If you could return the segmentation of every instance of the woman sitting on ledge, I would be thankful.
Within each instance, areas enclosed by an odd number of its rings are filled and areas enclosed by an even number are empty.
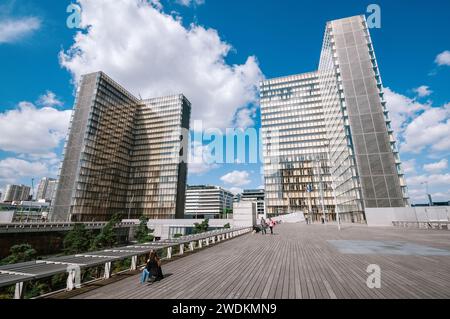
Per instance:
[[[156,278],[155,281],[158,281],[164,278],[162,271],[160,258],[157,256],[156,252],[152,251],[145,267],[143,270],[141,281],[142,284],[146,282],[148,279],[152,277],[152,276]]]

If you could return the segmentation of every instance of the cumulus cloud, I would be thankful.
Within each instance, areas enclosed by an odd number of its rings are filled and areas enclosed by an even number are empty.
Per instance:
[[[205,2],[205,0],[176,0],[177,3],[184,6],[198,5],[203,5]]]
[[[405,142],[401,149],[406,152],[417,153],[427,150],[434,152],[445,152],[450,151],[450,103],[440,107],[434,107],[427,110],[418,116],[410,123],[409,123],[404,131],[404,138]]]
[[[228,190],[235,195],[237,195],[243,193],[243,189],[238,187],[232,187]]]
[[[32,162],[16,158],[7,158],[0,161],[0,183],[5,184],[17,183],[23,178],[29,177],[31,182],[31,177],[38,177],[46,176],[49,172],[48,168],[46,164],[42,162]]]
[[[438,55],[437,56],[435,60],[435,63],[441,66],[447,65],[445,66],[450,66],[450,51],[446,50]]]
[[[0,43],[13,43],[18,41],[31,34],[37,30],[41,27],[41,22],[39,18],[35,17],[23,17],[25,18],[13,19],[7,19],[0,21]]]
[[[424,165],[424,167],[423,167],[425,171],[433,173],[438,173],[443,171],[444,170],[448,169],[448,160],[446,159],[442,159],[441,161]]]
[[[427,104],[423,104],[401,94],[395,92],[389,88],[385,88],[384,90],[388,108],[390,113],[390,117],[394,131],[397,136],[401,135],[411,120],[416,117],[418,113],[426,110],[430,108],[431,106]]]
[[[56,94],[50,91],[47,91],[46,94],[41,95],[39,98],[37,103],[39,104],[39,105],[52,107],[57,106],[62,106],[63,104],[56,96]]]
[[[386,88],[385,93],[393,128],[398,140],[401,141],[401,151],[418,154],[425,150],[428,150],[435,153],[450,151],[450,139],[447,137],[450,136],[450,103],[439,107],[434,106],[428,103],[424,104],[418,102],[410,98]]]
[[[404,173],[408,174],[411,173],[416,173],[416,160],[414,159],[410,159],[412,160],[404,161],[403,160],[402,165]]]
[[[426,85],[422,86],[421,86],[415,89],[414,90],[415,94],[416,92],[419,97],[425,97],[429,96],[434,92],[430,90],[429,86],[424,86]]]
[[[234,171],[232,172],[227,174],[221,177],[221,179],[224,183],[235,186],[236,187],[247,185],[251,183],[251,181],[249,178],[249,173],[245,171]]]
[[[29,102],[20,102],[17,109],[6,111],[0,114],[0,150],[22,154],[39,154],[37,155],[47,154],[59,146],[66,137],[71,115],[71,110],[61,111],[51,107],[45,107],[39,108]]]
[[[145,97],[152,97],[183,92],[193,104],[192,120],[203,120],[207,127],[227,128],[231,125],[237,110],[257,102],[257,85],[263,75],[254,56],[248,57],[244,64],[234,65],[227,64],[225,59],[232,49],[231,45],[222,41],[217,31],[194,24],[185,29],[179,18],[166,14],[159,8],[140,0],[95,1],[79,0],[82,10],[82,26],[86,29],[76,35],[72,47],[67,51],[60,53],[60,64],[71,72],[76,82],[83,74],[101,70],[126,87],[133,93]]]
[[[244,108],[238,111],[236,115],[235,123],[235,127],[244,129],[255,126],[256,111],[256,107],[251,107],[253,108]]]
[[[199,142],[195,141],[192,144],[191,149],[189,153],[188,166],[188,174],[194,174],[201,175],[207,172],[219,167],[219,165],[215,164],[211,153],[208,145],[203,145]]]

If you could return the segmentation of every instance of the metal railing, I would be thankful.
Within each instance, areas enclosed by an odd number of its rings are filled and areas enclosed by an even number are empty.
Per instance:
[[[450,222],[448,221],[421,221],[417,222],[409,221],[394,221],[393,224],[394,227],[405,228],[423,229],[432,230],[450,230]]]
[[[151,252],[154,251],[164,256],[163,260],[169,260],[176,256],[180,256],[184,255],[186,251],[192,251],[206,247],[251,232],[254,228],[241,228],[216,230],[200,234],[180,237],[180,238],[142,244],[136,244],[122,247],[106,249],[102,251],[85,253],[68,256],[58,257],[11,265],[0,266],[0,287],[15,286],[14,299],[22,299],[24,294],[24,283],[35,280],[49,278],[55,275],[62,274],[67,274],[66,291],[70,291],[76,288],[80,288],[88,283],[81,284],[80,280],[81,270],[100,266],[104,267],[104,274],[101,279],[109,279],[112,275],[112,263],[131,259],[131,266],[127,271],[133,271],[138,269],[142,265],[138,265],[139,257],[146,256]],[[178,252],[174,255],[175,250]]]
[[[0,224],[0,233],[4,233],[21,231],[25,232],[42,231],[50,231],[69,230],[73,228],[77,224],[83,224],[88,229],[101,229],[108,223],[104,222],[91,222],[83,223],[45,222],[33,222],[31,223],[8,223]],[[122,222],[115,225],[115,228],[124,228],[137,227],[138,225],[132,222]]]

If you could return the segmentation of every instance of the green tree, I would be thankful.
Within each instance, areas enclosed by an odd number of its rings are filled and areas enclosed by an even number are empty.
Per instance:
[[[208,231],[209,227],[209,219],[205,219],[202,223],[196,223],[194,224],[194,228],[193,232],[194,234],[198,234],[203,233]]]
[[[66,235],[63,242],[64,248],[64,253],[67,255],[82,253],[88,251],[92,244],[93,238],[93,234],[91,231],[87,230],[84,224],[75,224],[74,228],[70,231]]]
[[[145,243],[153,241],[154,237],[151,233],[153,233],[153,230],[149,229],[148,230],[147,223],[148,221],[144,216],[140,218],[140,223],[136,232],[136,239],[138,243]]]
[[[20,245],[15,245],[10,248],[10,255],[2,260],[0,262],[1,265],[12,264],[30,261],[36,259],[37,253],[35,249],[33,249],[31,245],[27,244],[18,244]]]
[[[230,223],[228,223],[224,225],[224,229],[230,229],[231,228]]]
[[[115,230],[115,226],[120,222],[120,218],[118,214],[115,214],[108,223],[104,226],[100,232],[94,239],[91,246],[91,250],[97,250],[106,248],[110,248],[116,245],[117,241],[117,236]]]
[[[179,238],[183,236],[183,234],[177,233],[178,234],[174,234],[173,237],[175,239]]]

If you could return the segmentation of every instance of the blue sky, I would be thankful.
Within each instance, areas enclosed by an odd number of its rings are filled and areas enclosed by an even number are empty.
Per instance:
[[[136,0],[102,1],[82,0],[83,22],[92,26],[74,39],[79,30],[66,27],[66,7],[76,0],[5,0],[0,5],[0,174],[0,192],[7,183],[20,182],[29,184],[32,177],[38,180],[45,175],[56,176],[67,124],[74,99],[74,82],[81,74],[102,69],[134,93],[147,97],[160,94],[184,92],[193,103],[193,119],[202,119],[213,127],[247,126],[259,128],[260,124],[256,88],[260,79],[311,71],[317,69],[326,21],[364,13],[371,1],[352,0],[338,1],[248,0],[244,1],[204,0],[171,0],[153,1],[153,7],[136,6]],[[428,181],[431,192],[437,200],[450,200],[450,171],[448,167],[450,156],[450,106],[446,106],[450,101],[450,35],[447,22],[450,2],[438,0],[433,1],[393,0],[375,2],[381,6],[381,29],[372,29],[371,33],[401,147],[401,156],[404,161],[413,202],[424,201],[425,188],[421,183]],[[262,185],[259,164],[245,165],[227,164],[193,167],[189,179],[190,184],[216,184],[231,189],[253,188]],[[78,55],[68,51],[72,46],[82,53]],[[221,81],[210,80],[209,75]]]

